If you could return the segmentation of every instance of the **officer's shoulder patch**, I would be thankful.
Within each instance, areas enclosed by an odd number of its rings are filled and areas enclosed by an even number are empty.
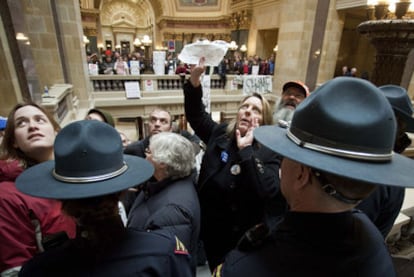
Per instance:
[[[222,270],[223,264],[219,264],[214,270],[212,276],[213,277],[220,277],[222,276],[221,272]]]
[[[175,254],[185,255],[189,255],[189,253],[184,244],[175,236],[176,244],[174,251]]]

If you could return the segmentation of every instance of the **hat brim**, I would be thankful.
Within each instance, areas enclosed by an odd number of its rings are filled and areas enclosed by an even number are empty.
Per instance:
[[[414,118],[406,113],[405,111],[401,110],[400,109],[393,106],[394,111],[403,119],[406,124],[406,132],[414,132]]]
[[[413,160],[398,154],[394,154],[391,162],[370,162],[350,159],[322,153],[299,146],[289,139],[286,134],[286,129],[278,126],[262,126],[254,130],[254,136],[256,140],[273,151],[285,157],[315,169],[352,179],[361,181],[377,185],[385,185],[403,187],[414,187],[414,181],[411,175],[405,173],[413,171]]]
[[[31,196],[54,199],[77,199],[93,197],[115,193],[143,183],[153,175],[154,169],[150,163],[144,159],[136,156],[124,155],[124,160],[128,167],[126,171],[115,177],[101,181],[85,183],[71,183],[60,181],[54,178],[52,174],[55,164],[53,160],[38,164],[27,169],[16,178],[16,187],[21,191]]]

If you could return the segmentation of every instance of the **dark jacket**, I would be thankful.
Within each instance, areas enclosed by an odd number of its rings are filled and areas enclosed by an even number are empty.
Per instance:
[[[130,143],[124,150],[124,154],[133,155],[143,158],[146,158],[145,149],[149,148],[149,136],[141,140]],[[130,209],[136,198],[137,194],[136,192],[129,190],[128,190],[121,195],[120,200],[122,203],[124,207],[127,214],[129,213]],[[139,185],[141,184],[136,184]]]
[[[89,276],[109,277],[118,276],[159,276],[161,277],[192,276],[189,260],[189,254],[179,241],[172,234],[167,231],[159,230],[153,232],[139,231],[131,229],[127,229],[125,237],[121,240],[116,248],[105,254],[103,259],[94,262],[86,252],[79,249],[73,240],[67,242],[60,247],[54,248],[40,254],[26,264],[22,269],[19,276],[41,277],[48,276],[78,276],[76,277]]]
[[[193,180],[193,175],[185,178],[176,180],[167,179],[159,182],[149,182],[143,185],[128,215],[128,226],[140,230],[167,229],[176,235],[184,244],[192,255],[195,256],[200,228],[200,208],[197,194]]]
[[[286,204],[280,192],[279,175],[280,158],[274,152],[255,142],[252,146],[248,146],[240,151],[237,147],[235,139],[226,136],[226,124],[218,124],[211,119],[210,115],[205,112],[201,99],[202,95],[202,87],[194,88],[189,82],[184,85],[185,109],[186,117],[196,134],[207,146],[204,154],[199,177],[198,186],[201,209],[201,238],[204,242],[206,253],[210,268],[214,268],[217,264],[221,262],[227,252],[234,248],[244,232],[253,226],[265,220],[272,221],[286,211]]]
[[[372,221],[377,227],[385,238],[391,230],[398,215],[401,209],[405,196],[405,188],[401,187],[391,186],[378,186],[378,188],[373,192],[356,207],[363,211]]]
[[[141,140],[130,143],[124,150],[124,154],[126,154],[138,156],[144,158],[146,157],[145,153],[145,149],[149,146],[149,136]]]
[[[299,277],[306,276],[331,277],[354,277],[365,276],[388,277],[396,276],[390,255],[384,243],[383,237],[369,219],[362,212],[354,211],[333,214],[289,212],[286,217],[279,225],[277,230],[259,247],[250,251],[244,251],[234,250],[227,256],[224,264],[219,266],[214,276],[231,277],[258,276],[262,277],[279,276]]]

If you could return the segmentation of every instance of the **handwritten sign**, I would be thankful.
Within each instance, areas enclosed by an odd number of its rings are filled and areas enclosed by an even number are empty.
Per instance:
[[[98,65],[94,63],[89,63],[88,66],[89,75],[98,75]]]
[[[209,75],[205,75],[202,77],[202,81],[203,95],[202,100],[205,107],[206,112],[209,113],[210,113],[211,109],[211,78]]]
[[[130,71],[131,75],[140,75],[140,63],[139,61],[131,60],[130,63]]]
[[[165,63],[166,55],[165,51],[153,51],[153,67],[155,75],[164,75],[165,71]]]
[[[255,92],[258,93],[262,94],[267,93],[271,93],[272,91],[272,80],[271,76],[263,75],[253,76],[249,75],[245,75],[244,77],[243,75],[243,94],[246,95],[250,95]]]

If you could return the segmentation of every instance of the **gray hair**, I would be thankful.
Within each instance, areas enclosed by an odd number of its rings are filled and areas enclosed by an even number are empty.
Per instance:
[[[150,137],[150,146],[154,162],[161,163],[167,165],[167,175],[173,179],[177,179],[191,175],[192,170],[195,166],[195,154],[193,145],[188,139],[178,134],[171,132],[161,132]]]
[[[280,119],[281,120],[288,122],[292,121],[293,115],[295,110],[294,110],[284,107],[283,100],[281,99],[278,104],[273,114],[273,120],[276,125]]]

